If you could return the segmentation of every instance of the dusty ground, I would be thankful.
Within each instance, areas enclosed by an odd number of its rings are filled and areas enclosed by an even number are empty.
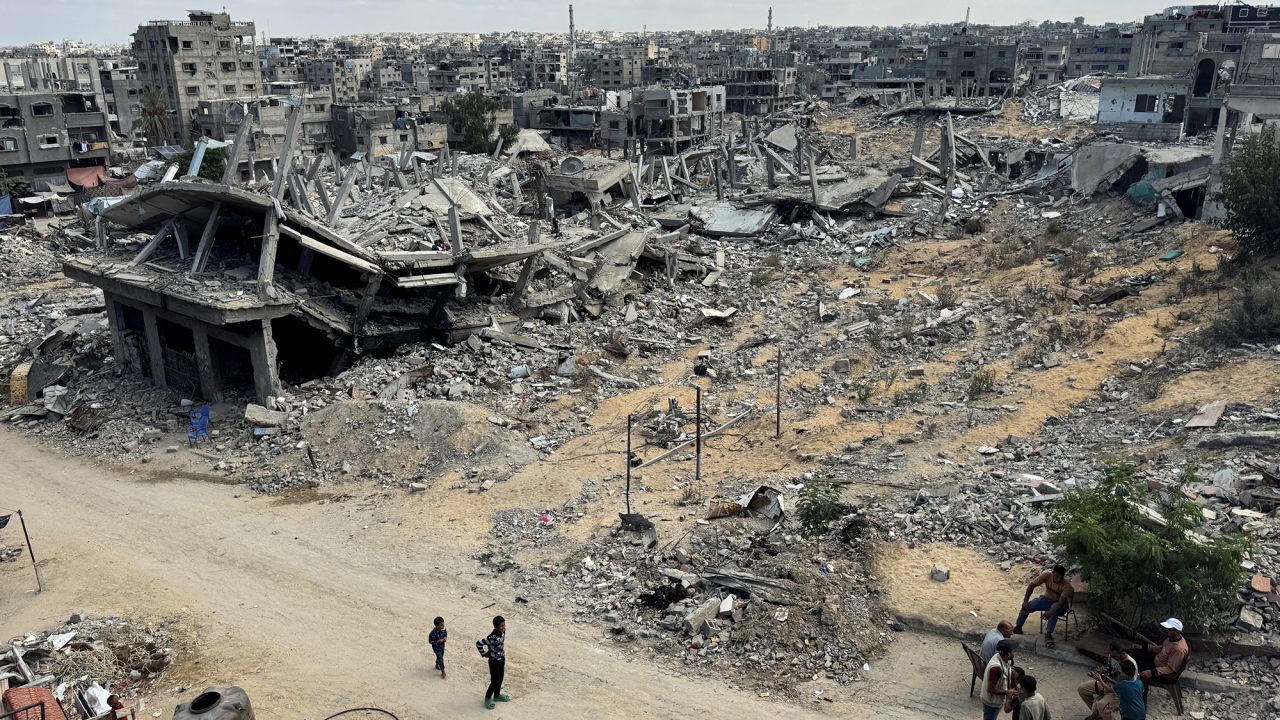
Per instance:
[[[71,607],[97,613],[125,612],[177,616],[190,636],[176,667],[146,700],[148,711],[165,711],[203,686],[236,683],[246,688],[262,718],[317,718],[353,705],[379,704],[406,718],[484,716],[478,697],[485,671],[469,647],[493,612],[510,616],[508,687],[516,700],[500,713],[522,717],[593,718],[677,717],[760,718],[876,717],[909,720],[976,717],[980,708],[965,692],[969,671],[953,641],[912,633],[898,634],[889,655],[871,665],[870,681],[843,688],[823,681],[802,688],[808,700],[787,703],[638,660],[544,607],[516,605],[503,587],[471,571],[455,570],[472,537],[422,499],[375,506],[359,498],[333,503],[295,503],[280,499],[242,497],[234,486],[187,480],[160,481],[68,460],[0,429],[0,452],[13,461],[0,468],[0,496],[26,513],[47,589],[36,595],[29,566],[13,563],[0,568],[0,637],[63,620]],[[1039,677],[1056,714],[1077,710],[1072,689],[1082,669],[1031,656],[1019,662]],[[437,612],[447,617],[451,635],[449,680],[435,678],[424,644],[426,620]],[[945,559],[957,574],[983,572],[981,559],[939,547],[898,554],[901,566]],[[964,601],[962,584],[946,586]],[[902,582],[903,591],[915,595],[910,581]]]
[[[888,661],[884,679],[847,689],[817,685],[832,703],[818,701],[792,706],[634,659],[545,608],[516,605],[503,587],[462,568],[471,536],[426,499],[374,505],[356,497],[339,503],[292,503],[285,499],[243,498],[235,486],[119,472],[65,459],[6,430],[0,432],[0,453],[12,460],[0,468],[0,497],[25,511],[47,590],[36,595],[29,566],[13,563],[0,570],[0,636],[8,637],[65,619],[69,608],[104,614],[124,612],[179,617],[198,650],[182,659],[148,701],[148,708],[166,710],[205,684],[241,684],[251,695],[259,718],[318,717],[349,706],[379,704],[406,718],[482,716],[479,698],[484,670],[469,646],[493,613],[506,613],[510,620],[508,686],[517,700],[506,712],[526,717],[773,717],[882,716],[913,720],[939,716],[927,703],[950,704],[961,689],[923,684],[905,708],[886,687],[899,687],[901,678]],[[451,630],[450,679],[434,678],[424,643],[427,621],[436,613],[446,616]],[[188,692],[164,692],[184,685]]]

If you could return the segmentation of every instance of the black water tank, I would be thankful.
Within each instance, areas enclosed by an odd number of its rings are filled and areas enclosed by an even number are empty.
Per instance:
[[[248,696],[242,688],[236,687],[208,688],[190,702],[176,706],[172,720],[254,720],[254,716]]]

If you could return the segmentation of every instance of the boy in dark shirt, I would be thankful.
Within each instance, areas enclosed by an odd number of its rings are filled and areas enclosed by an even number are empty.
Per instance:
[[[505,673],[505,633],[506,629],[505,620],[502,616],[494,616],[493,621],[493,630],[487,637],[477,640],[476,647],[481,656],[487,658],[490,672],[490,682],[486,691],[484,703],[487,709],[494,709],[495,702],[506,702],[511,699],[507,694],[500,692]]]
[[[433,622],[434,627],[429,635],[428,640],[435,654],[436,660],[435,665],[436,669],[440,671],[442,679],[446,677],[444,660],[444,656],[447,639],[447,631],[442,617],[436,616]]]

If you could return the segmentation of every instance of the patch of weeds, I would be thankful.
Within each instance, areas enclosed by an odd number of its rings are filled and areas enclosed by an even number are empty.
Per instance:
[[[1256,343],[1269,342],[1280,337],[1280,283],[1273,277],[1249,277],[1241,281],[1234,298],[1218,315],[1208,330],[1207,336],[1212,341],[1229,347],[1244,343]]]
[[[967,392],[968,398],[975,398],[993,392],[995,387],[995,371],[983,368],[976,371],[971,378]]]
[[[865,405],[869,403],[874,396],[875,389],[873,383],[867,382],[861,382],[856,385],[855,390],[856,396],[859,402]]]
[[[958,293],[954,287],[949,284],[944,284],[937,289],[937,302],[940,307],[945,308],[955,308],[959,303]]]
[[[887,371],[883,381],[884,385],[884,390],[888,392],[899,377],[900,372],[897,368]]]
[[[1198,261],[1193,261],[1191,269],[1178,280],[1177,289],[1178,296],[1184,298],[1200,294],[1208,289],[1207,277],[1210,273],[1200,266]]]
[[[783,262],[780,253],[776,252],[770,252],[763,261],[763,265],[770,268],[778,270],[783,269]]]
[[[986,231],[986,225],[982,218],[972,217],[965,221],[963,228],[967,234],[978,234]]]
[[[702,503],[702,496],[698,489],[691,484],[683,486],[678,502],[682,506],[690,506]]]

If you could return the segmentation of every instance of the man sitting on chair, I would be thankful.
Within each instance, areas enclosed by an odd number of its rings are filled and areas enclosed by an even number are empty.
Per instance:
[[[1160,624],[1166,636],[1161,645],[1148,644],[1142,648],[1134,648],[1129,651],[1141,670],[1139,676],[1143,681],[1160,680],[1170,680],[1179,676],[1186,667],[1189,656],[1189,646],[1182,634],[1183,624],[1176,618],[1169,618]]]
[[[1018,616],[1013,632],[1017,634],[1023,634],[1023,626],[1030,613],[1039,611],[1047,615],[1046,642],[1047,647],[1054,647],[1055,643],[1053,635],[1059,617],[1066,615],[1070,610],[1070,604],[1074,589],[1066,579],[1067,568],[1059,563],[1052,570],[1041,573],[1027,585],[1021,610]],[[1031,596],[1037,586],[1044,585],[1044,594],[1032,601]]]

